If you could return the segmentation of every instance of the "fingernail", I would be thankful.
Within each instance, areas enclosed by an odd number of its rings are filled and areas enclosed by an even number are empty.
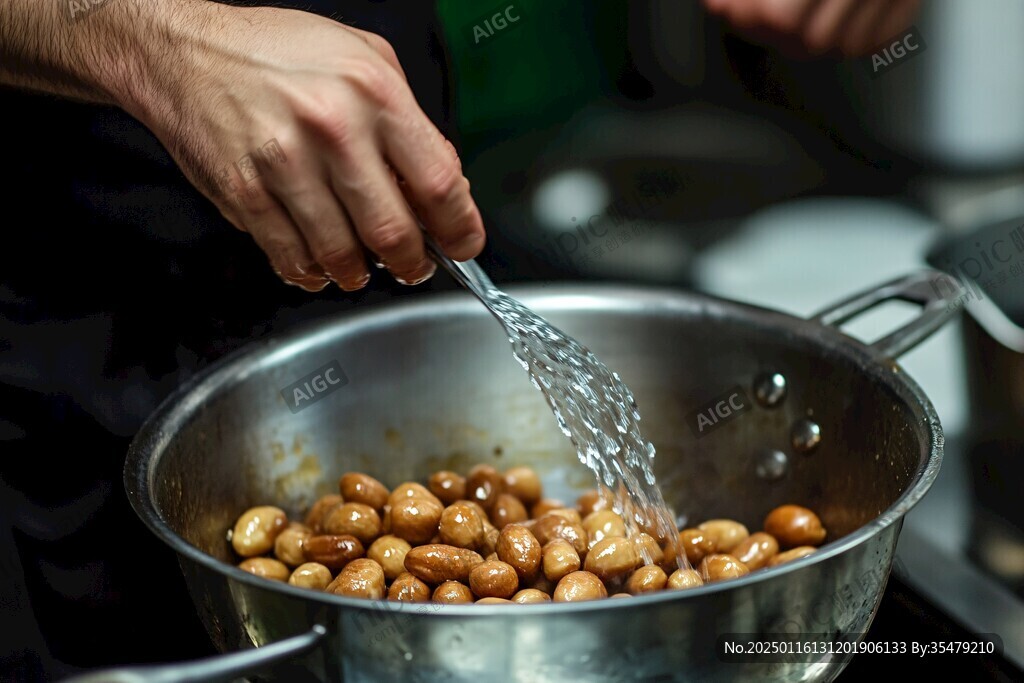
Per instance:
[[[427,270],[426,274],[419,277],[407,278],[409,279],[396,275],[394,276],[397,282],[404,285],[413,286],[421,284],[432,278],[436,271],[436,264],[434,261],[427,259],[426,264]],[[422,268],[416,268],[416,272],[420,272]]]
[[[298,284],[302,289],[308,292],[320,292],[329,284],[329,280],[306,280]]]
[[[357,278],[348,278],[343,281],[339,281],[338,285],[343,291],[350,292],[359,290],[366,286],[369,282],[371,278],[370,273],[365,273]]]

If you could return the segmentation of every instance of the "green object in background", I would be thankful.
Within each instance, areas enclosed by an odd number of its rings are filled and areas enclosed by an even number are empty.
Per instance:
[[[625,44],[625,5],[621,1],[594,3],[560,0],[506,0],[496,3],[473,0],[439,0],[437,7],[452,65],[457,118],[463,139],[481,144],[484,138],[543,127],[564,120],[601,94],[609,85],[599,47],[601,43],[610,42],[616,52],[622,52]],[[619,36],[597,36],[593,30],[595,12],[609,10],[622,13],[623,20],[618,26]]]

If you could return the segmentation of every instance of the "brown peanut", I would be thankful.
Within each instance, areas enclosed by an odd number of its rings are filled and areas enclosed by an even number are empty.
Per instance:
[[[749,569],[735,557],[727,554],[712,554],[705,557],[700,566],[699,571],[703,578],[708,581],[716,581],[740,577],[749,573]]]
[[[638,555],[642,563],[646,565],[660,565],[666,562],[665,552],[654,538],[650,535],[644,532],[640,532],[632,539]],[[674,564],[677,560],[674,556],[667,559]]]
[[[510,598],[516,593],[519,582],[518,575],[512,566],[504,562],[496,560],[497,561],[485,561],[473,567],[469,575],[469,585],[474,594],[482,598],[487,597]]]
[[[629,593],[616,593],[612,595],[611,594],[610,598],[629,598],[634,597]]]
[[[475,551],[444,544],[432,544],[412,548],[405,557],[405,569],[426,583],[437,584],[447,581],[456,581],[467,582],[472,568],[484,561]]]
[[[591,489],[583,493],[577,500],[577,509],[584,518],[598,511],[611,509],[612,505],[612,497],[608,489]]]
[[[362,503],[345,502],[326,515],[322,523],[325,533],[331,535],[352,535],[365,545],[369,543],[380,534],[382,525],[379,515],[373,507]]]
[[[450,471],[438,471],[431,475],[428,484],[430,491],[445,505],[450,505],[457,501],[466,498],[466,479],[460,475]]]
[[[812,554],[816,551],[816,548],[809,546],[799,546],[783,552],[782,552],[769,559],[767,567],[772,567],[802,558]]]
[[[317,590],[325,590],[332,580],[332,576],[331,572],[328,568],[321,564],[313,562],[304,563],[295,568],[288,579],[288,583],[297,587],[306,588]]]
[[[320,534],[324,533],[322,525],[323,520],[330,511],[339,506],[344,502],[342,496],[335,494],[330,494],[321,497],[312,505],[306,516],[304,521],[306,526],[312,530],[314,534]]]
[[[302,548],[303,544],[312,534],[309,528],[303,525],[293,523],[283,530],[274,541],[274,554],[276,558],[291,567],[296,567],[304,563],[305,559]]]
[[[588,550],[588,540],[586,532],[581,525],[572,522],[559,514],[548,513],[537,521],[532,529],[533,534],[543,546],[556,538],[561,538],[571,543],[581,557],[585,556]]]
[[[413,545],[428,543],[438,532],[438,527],[444,508],[432,494],[430,498],[422,497],[405,497],[395,503],[391,510],[391,533],[406,540]]]
[[[543,567],[544,576],[550,581],[557,582],[567,575],[580,569],[581,565],[581,559],[574,547],[566,540],[557,538],[544,545],[542,549]]]
[[[386,579],[393,580],[406,571],[404,564],[406,555],[411,549],[411,545],[405,540],[393,535],[384,535],[375,540],[366,551],[366,556],[380,564],[384,571]]]
[[[542,499],[530,507],[530,514],[532,518],[538,519],[555,509],[560,509],[565,507],[562,502],[555,499],[542,498]]]
[[[668,578],[667,587],[671,589],[684,589],[702,586],[704,583],[699,572],[692,569],[676,569]]]
[[[279,581],[287,581],[291,573],[288,567],[283,563],[276,559],[261,557],[253,557],[242,561],[238,566],[238,568],[263,578]]]
[[[362,503],[376,510],[381,510],[388,501],[389,491],[380,481],[368,475],[361,473],[350,472],[343,475],[339,480],[339,489],[346,502]]]
[[[375,561],[365,558],[361,558],[351,561],[328,586],[326,590],[337,595],[370,599],[382,599],[385,595],[385,579],[383,569]]]
[[[392,490],[387,503],[393,507],[396,503],[405,498],[411,498],[416,497],[433,499],[440,503],[441,501],[428,489],[419,483],[413,482],[404,482]]]
[[[767,566],[769,560],[779,552],[779,544],[773,536],[763,532],[755,532],[734,548],[732,554],[747,566],[752,571]]]
[[[628,593],[635,595],[650,592],[662,590],[666,585],[668,577],[663,569],[656,565],[647,565],[639,568],[630,575],[626,583],[625,588]]]
[[[528,529],[517,525],[508,525],[500,532],[496,545],[497,558],[513,567],[519,578],[524,581],[531,581],[535,576],[542,560],[542,548],[539,542]]]
[[[528,588],[519,591],[511,598],[512,602],[519,604],[528,604],[550,602],[552,596],[540,590],[532,588]]]
[[[679,532],[678,537],[678,542],[682,547],[688,560],[691,565],[697,565],[702,561],[705,556],[714,552],[715,543],[704,531],[697,528],[687,528]]]
[[[476,604],[512,604],[511,600],[505,598],[495,597],[486,597],[480,599],[476,601]]]
[[[288,523],[287,517],[284,511],[274,506],[257,506],[247,510],[239,517],[234,526],[231,539],[232,546],[237,554],[242,557],[252,557],[264,554],[271,550],[278,535],[284,530]]]
[[[501,474],[494,468],[488,465],[476,465],[470,471],[466,480],[466,494],[469,499],[478,503],[486,510],[490,510],[499,494],[503,492],[504,486],[504,480]]]
[[[595,544],[586,557],[584,564],[584,569],[592,573],[604,581],[611,581],[626,576],[640,564],[640,560],[633,542],[629,539],[612,537],[604,539]]]
[[[528,467],[514,467],[505,471],[503,478],[505,491],[519,499],[524,506],[529,507],[539,501],[542,495],[542,485],[539,477],[533,469]]]
[[[714,545],[713,553],[729,553],[740,543],[749,537],[749,532],[745,526],[736,521],[725,519],[715,519],[703,522],[698,527]]]
[[[565,576],[558,582],[553,595],[553,602],[574,602],[607,598],[607,591],[604,584],[599,577],[589,571],[576,571]]]
[[[314,535],[305,540],[303,544],[303,553],[307,562],[316,562],[322,564],[332,570],[340,570],[352,561],[364,555],[364,548],[360,541],[351,535]]]
[[[490,513],[490,520],[498,530],[504,529],[506,525],[525,521],[528,517],[528,512],[520,500],[516,497],[507,493],[499,493],[496,498]]]
[[[425,583],[410,573],[404,572],[397,577],[389,588],[387,596],[389,600],[404,602],[430,602],[432,593],[430,587]]]
[[[784,548],[792,548],[800,546],[818,546],[825,540],[827,533],[820,520],[814,512],[806,508],[795,505],[782,505],[771,511],[764,520],[764,531],[776,538],[780,546]]]
[[[432,599],[434,603],[452,604],[473,603],[474,597],[469,587],[457,581],[445,581],[436,588],[433,593]]]
[[[599,510],[590,514],[583,520],[582,525],[588,536],[588,542],[590,547],[607,537],[626,537],[625,525],[621,516],[611,510]]]
[[[551,515],[556,515],[562,517],[572,523],[582,526],[582,517],[576,509],[564,507],[551,510],[546,514]]]
[[[444,509],[439,521],[439,535],[442,543],[459,547],[474,549],[479,548],[484,540],[484,531],[482,510],[479,506],[466,501],[457,501]]]

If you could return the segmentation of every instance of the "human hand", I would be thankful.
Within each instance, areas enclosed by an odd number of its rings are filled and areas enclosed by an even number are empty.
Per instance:
[[[401,282],[414,285],[430,276],[436,267],[425,251],[417,217],[450,257],[463,261],[479,254],[485,241],[482,221],[455,150],[418,107],[391,46],[382,38],[309,13],[268,7],[250,8],[203,2],[185,4],[179,27],[164,28],[167,44],[147,54],[139,83],[121,105],[153,130],[193,184],[212,200],[231,223],[252,236],[284,281],[318,292],[332,280],[346,290],[357,290],[370,280],[364,245]]]
[[[703,0],[709,11],[724,16],[740,31],[760,41],[781,43],[785,47],[794,48],[813,55],[836,51],[848,57],[861,56],[867,54],[908,26],[918,10],[921,0]]]

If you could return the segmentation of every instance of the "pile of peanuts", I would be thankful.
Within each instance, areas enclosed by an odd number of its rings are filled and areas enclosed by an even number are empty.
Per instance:
[[[627,539],[625,520],[613,510],[608,492],[591,490],[581,496],[574,507],[543,497],[540,479],[531,468],[514,467],[502,473],[488,465],[477,465],[464,477],[450,471],[437,471],[426,485],[406,481],[390,491],[378,480],[362,473],[347,473],[339,479],[340,494],[325,495],[313,504],[302,523],[289,522],[285,511],[273,506],[254,507],[241,514],[228,538],[242,560],[238,567],[261,577],[345,596],[413,602],[460,603],[515,603],[568,602],[635,595],[666,589],[684,589],[739,576],[809,555],[826,539],[826,531],[814,511],[791,504],[773,509],[764,520],[764,530],[752,534],[739,522],[719,518],[679,531],[676,538],[654,538],[649,527]],[[693,569],[677,567],[677,550],[680,545]]]

